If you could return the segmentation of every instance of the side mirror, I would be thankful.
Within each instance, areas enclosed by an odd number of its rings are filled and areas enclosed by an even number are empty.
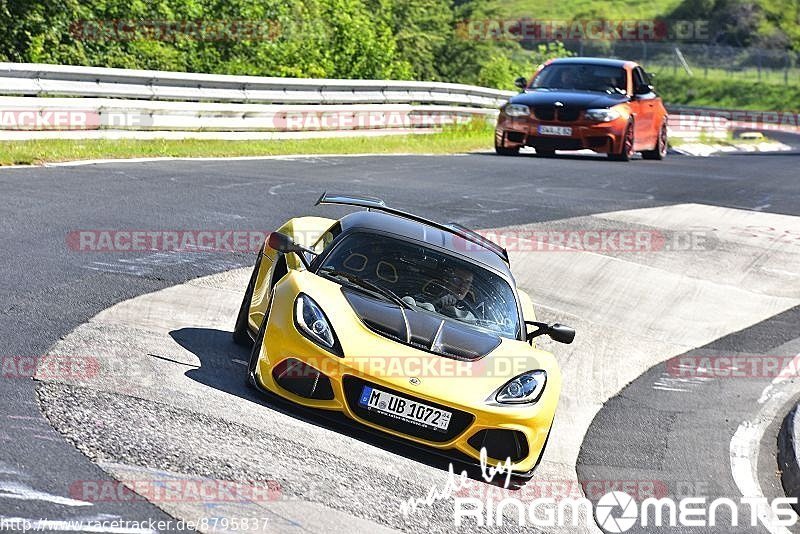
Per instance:
[[[569,344],[573,342],[576,333],[574,329],[568,326],[557,323],[550,325],[546,323],[534,321],[525,321],[525,325],[532,325],[538,328],[532,332],[526,334],[526,340],[531,344],[533,339],[541,335],[548,335],[555,341],[560,343]]]
[[[278,232],[272,232],[268,237],[267,242],[268,246],[273,249],[282,253],[297,253],[304,265],[308,268],[308,263],[303,253],[308,253],[316,256],[315,252],[294,242],[288,235]]]
[[[293,241],[292,238],[285,234],[278,232],[272,232],[268,237],[267,244],[273,249],[283,253],[299,252],[302,248]]]
[[[574,329],[568,326],[555,323],[549,327],[550,329],[548,334],[554,341],[566,344],[571,344],[575,337],[576,333]]]
[[[528,84],[526,78],[522,77],[518,77],[514,82],[515,86],[524,91]]]

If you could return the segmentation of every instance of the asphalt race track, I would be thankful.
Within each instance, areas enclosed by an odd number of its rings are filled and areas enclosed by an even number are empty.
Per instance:
[[[483,229],[561,231],[647,229],[664,238],[664,247],[642,251],[510,251],[517,282],[532,294],[540,317],[575,325],[579,334],[572,346],[547,345],[564,367],[564,391],[548,449],[537,476],[527,487],[574,493],[577,482],[595,481],[603,491],[585,493],[593,500],[622,482],[645,493],[738,497],[758,491],[771,498],[781,495],[773,454],[776,425],[798,390],[771,377],[688,379],[663,362],[679,356],[752,354],[794,357],[800,351],[800,196],[797,181],[800,152],[613,163],[596,157],[512,158],[483,154],[453,156],[309,157],[238,160],[124,162],[0,170],[0,227],[3,378],[0,382],[0,519],[56,520],[118,518],[135,521],[221,517],[266,517],[269,532],[379,531],[444,532],[453,530],[453,503],[436,503],[403,517],[399,503],[446,481],[447,464],[434,455],[343,426],[340,422],[254,395],[243,382],[246,351],[232,344],[229,334],[254,255],[242,252],[80,252],[69,246],[67,235],[78,230],[271,230],[296,215],[341,216],[347,209],[312,207],[322,191],[371,195],[424,216]],[[115,481],[212,480],[271,485],[273,498],[240,503],[161,498],[88,498],[87,487]],[[95,358],[101,372],[66,377],[40,371],[36,381],[6,364],[50,353]],[[513,523],[479,529],[467,521],[463,531],[520,531]],[[703,238],[695,249],[677,245],[687,234]],[[765,527],[727,527],[717,532],[768,532]],[[709,531],[666,527],[663,532]],[[599,531],[595,525],[565,531]]]

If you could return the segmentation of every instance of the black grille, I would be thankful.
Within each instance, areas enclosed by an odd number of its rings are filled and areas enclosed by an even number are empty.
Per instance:
[[[573,106],[560,107],[556,107],[552,105],[538,105],[533,107],[533,112],[537,119],[544,121],[572,122],[577,121],[581,113],[581,109]]]
[[[468,441],[469,445],[478,451],[485,446],[487,456],[496,460],[502,461],[509,457],[512,462],[520,461],[529,455],[528,441],[522,432],[514,430],[496,429],[484,429],[471,436]]]
[[[533,107],[534,114],[538,120],[550,121],[555,119],[555,110],[554,106],[550,105],[538,105]]]
[[[346,399],[351,410],[362,419],[386,428],[433,442],[444,442],[452,440],[472,424],[474,418],[472,414],[434,403],[427,400],[419,399],[405,393],[398,392],[389,388],[371,383],[354,376],[344,376],[343,382]],[[364,408],[358,402],[364,385],[371,386],[413,401],[420,402],[439,409],[451,412],[452,416],[447,431],[443,432],[418,426],[414,424],[396,419]]]
[[[507,140],[513,142],[521,143],[525,141],[525,134],[521,132],[513,131],[507,131],[506,136]]]
[[[275,366],[272,373],[277,384],[284,389],[301,397],[319,400],[332,400],[334,395],[331,383],[328,377],[312,367],[294,358],[288,358]]]
[[[566,122],[572,122],[577,120],[580,114],[580,109],[575,107],[571,107],[563,107],[558,109],[557,116],[559,121]]]

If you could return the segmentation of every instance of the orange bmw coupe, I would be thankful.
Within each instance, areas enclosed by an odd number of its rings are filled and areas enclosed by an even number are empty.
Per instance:
[[[556,150],[570,150],[589,149],[595,152],[605,153],[613,160],[628,161],[638,151],[644,159],[662,160],[667,154],[667,112],[660,97],[656,93],[648,75],[641,66],[633,62],[611,59],[570,57],[551,60],[541,66],[530,82],[520,77],[516,82],[523,92],[514,96],[501,108],[495,131],[495,149],[499,155],[516,155],[523,146],[533,147],[539,156],[552,156]]]

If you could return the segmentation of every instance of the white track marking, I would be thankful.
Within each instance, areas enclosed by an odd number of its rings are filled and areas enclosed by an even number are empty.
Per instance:
[[[781,409],[790,395],[796,392],[796,386],[781,372],[763,391],[758,401],[762,406],[756,416],[740,424],[730,442],[730,462],[733,478],[743,497],[754,498],[764,498],[764,494],[758,479],[758,460],[761,441],[766,430],[779,415]],[[787,528],[775,524],[776,519],[769,505],[760,505],[758,509],[758,518],[762,525],[772,534],[792,534]],[[794,371],[795,365],[793,363],[784,368]]]
[[[283,183],[274,185],[269,188],[268,193],[271,195],[278,195],[278,190],[279,188],[291,186],[296,184],[292,182],[288,182],[290,183]]]
[[[74,507],[92,506],[92,503],[54,495],[44,492],[36,490],[29,486],[18,482],[8,481],[0,481],[0,498],[17,500],[34,501],[43,501],[65,506]]]

